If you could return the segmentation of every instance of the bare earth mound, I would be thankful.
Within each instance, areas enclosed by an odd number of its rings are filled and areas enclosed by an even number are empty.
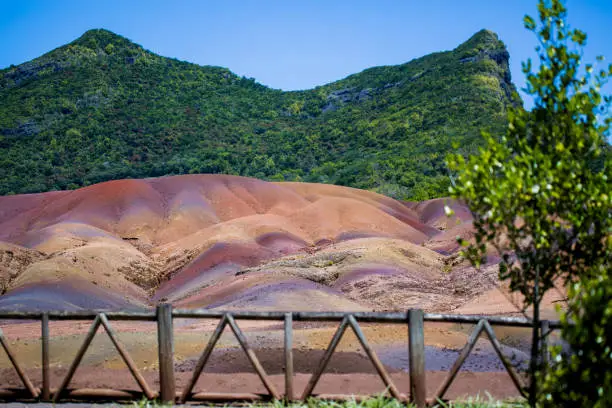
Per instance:
[[[375,193],[341,186],[303,183],[275,183],[229,175],[186,175],[139,180],[116,180],[70,191],[0,197],[0,308],[38,309],[121,308],[149,307],[160,301],[170,301],[179,306],[237,309],[330,310],[388,310],[418,307],[431,311],[459,311],[474,312],[490,298],[494,304],[500,296],[494,272],[474,271],[456,256],[456,235],[469,238],[472,232],[469,210],[455,200],[439,199],[418,203],[403,203]],[[456,212],[450,220],[443,214],[446,204]]]
[[[139,309],[151,307],[160,302],[170,302],[180,308],[213,308],[226,310],[349,311],[422,309],[432,311],[474,314],[517,314],[511,300],[499,289],[494,262],[477,272],[458,256],[456,237],[472,238],[471,214],[461,203],[443,198],[419,203],[404,203],[370,192],[340,186],[300,183],[275,183],[227,175],[187,175],[152,179],[111,181],[73,191],[0,197],[0,309],[17,310]],[[381,392],[371,366],[354,340],[332,360],[327,386],[333,392]],[[451,391],[451,395],[487,391],[501,397],[516,395],[487,344],[479,344],[476,356],[469,360],[459,388]],[[469,336],[469,328],[428,324],[426,334],[430,388],[439,382]],[[406,331],[396,327],[363,327],[384,363],[401,384],[406,385]],[[298,384],[304,383],[336,328],[319,324],[295,327]],[[176,321],[178,377],[184,384],[200,351],[216,322],[194,323]],[[244,371],[234,343],[222,341],[222,358],[214,359],[205,383],[237,392],[256,383],[254,377],[234,376]],[[146,376],[154,383],[156,368],[150,350],[156,346],[154,327],[131,322],[118,328]],[[99,369],[112,370],[107,387],[124,386],[127,374],[111,347],[99,346],[86,362],[79,377],[84,386],[99,386]],[[280,354],[280,339],[274,339],[274,325],[257,322],[243,325],[274,377],[282,378],[282,368],[273,365]],[[62,374],[70,358],[68,344],[80,344],[88,325],[56,321],[53,368]],[[5,328],[19,354],[37,365],[39,325],[27,323]],[[528,338],[523,332],[499,332],[509,355],[520,356]],[[18,380],[1,355],[0,376],[14,386]],[[456,215],[447,219],[443,208],[448,204]],[[349,379],[356,381],[357,390],[344,388]],[[550,306],[556,299],[544,299]]]

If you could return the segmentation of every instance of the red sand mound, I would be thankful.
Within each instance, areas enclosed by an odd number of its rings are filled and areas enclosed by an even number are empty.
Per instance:
[[[7,293],[0,298],[0,307],[87,307],[93,305],[115,308],[130,304],[168,300],[185,306],[289,308],[294,304],[307,309],[369,308],[387,307],[397,300],[399,308],[405,307],[408,299],[399,298],[393,282],[409,291],[410,303],[436,309],[449,302],[426,288],[443,278],[445,265],[440,254],[455,250],[448,237],[451,231],[469,235],[469,212],[460,203],[450,202],[457,215],[449,221],[444,216],[444,199],[406,204],[372,192],[339,186],[303,183],[275,183],[229,175],[186,175],[138,180],[119,180],[102,183],[77,190],[5,197],[0,197],[0,240],[24,253],[35,253],[17,266],[5,266],[2,281]],[[48,286],[47,282],[53,282],[53,303],[41,295]],[[356,287],[371,283],[378,291],[361,291]],[[389,294],[387,302],[369,298],[385,296]],[[402,271],[397,274],[380,272],[387,269]]]
[[[208,249],[176,274],[170,277],[157,291],[154,298],[158,299],[169,296],[178,292],[187,293],[209,285],[223,276],[229,275],[233,276],[239,270],[243,268],[256,265],[265,259],[271,258],[275,252],[271,250],[252,243],[247,244],[235,243],[217,243]]]

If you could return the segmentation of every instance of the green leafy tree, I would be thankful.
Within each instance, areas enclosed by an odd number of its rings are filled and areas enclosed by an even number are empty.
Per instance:
[[[603,275],[609,266],[610,236],[612,226],[611,205],[610,162],[605,163],[597,172],[589,164],[600,159],[610,123],[607,111],[611,99],[600,95],[601,86],[612,72],[612,67],[598,72],[590,65],[581,66],[581,47],[585,44],[586,36],[583,32],[569,28],[566,22],[567,10],[561,0],[539,0],[539,25],[529,15],[524,18],[525,27],[536,34],[538,41],[539,66],[534,73],[531,61],[522,64],[527,80],[526,92],[534,98],[534,107],[530,112],[520,108],[509,110],[509,124],[505,135],[501,138],[485,133],[486,147],[480,149],[479,154],[465,159],[459,155],[449,157],[449,167],[458,174],[451,190],[453,196],[464,200],[474,215],[475,238],[473,243],[462,242],[467,247],[464,253],[477,268],[492,250],[500,255],[499,277],[509,282],[510,290],[523,294],[522,311],[532,306],[534,327],[532,340],[530,402],[534,406],[538,392],[536,380],[540,353],[539,309],[544,293],[558,285]]]
[[[562,317],[562,331],[564,340],[572,351],[570,356],[563,352],[560,346],[556,346],[553,351],[553,367],[544,377],[543,389],[539,399],[543,407],[585,407],[602,408],[612,406],[612,277],[608,264],[608,270],[600,275],[591,279],[584,279],[570,286],[569,295],[571,300],[569,309]]]

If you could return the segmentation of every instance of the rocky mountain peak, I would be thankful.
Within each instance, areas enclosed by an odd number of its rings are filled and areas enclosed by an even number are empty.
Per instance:
[[[108,51],[110,49],[142,49],[142,47],[134,43],[128,39],[122,36],[105,29],[92,29],[87,31],[80,37],[73,41],[70,45],[75,46],[81,46],[89,48],[95,51],[102,50]]]
[[[498,35],[494,32],[490,30],[486,29],[482,29],[474,34],[466,41],[457,47],[455,51],[467,51],[474,50],[479,52],[486,50],[493,50],[506,49],[505,44],[500,40]]]

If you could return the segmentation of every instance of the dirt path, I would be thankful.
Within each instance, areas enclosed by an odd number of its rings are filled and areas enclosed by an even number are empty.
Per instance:
[[[494,398],[503,399],[520,396],[513,387],[507,374],[499,372],[492,373],[478,372],[461,372],[445,397],[452,399],[469,396],[491,394]],[[372,373],[342,373],[346,368],[335,371],[332,367],[321,379],[314,392],[321,394],[374,395],[383,392],[385,388],[378,376]],[[210,372],[208,370],[201,375],[194,391],[203,392],[241,393],[250,392],[266,394],[266,390],[256,374],[243,372],[229,373]],[[70,388],[106,388],[138,390],[137,385],[127,370],[107,370],[103,376],[98,368],[79,368]],[[432,396],[448,372],[427,371],[427,385],[428,395]],[[403,393],[409,393],[409,377],[407,373],[395,372],[390,376],[398,388]],[[298,372],[294,378],[294,385],[298,398],[310,378],[310,374]],[[15,374],[2,369],[3,388],[19,386],[19,381]],[[191,372],[176,372],[177,391],[181,391],[191,376]],[[270,374],[271,381],[278,390],[284,390],[284,374]],[[157,373],[149,372],[142,373],[149,384],[156,390],[159,386]],[[58,386],[66,370],[53,370],[52,388]],[[40,386],[34,372],[29,371],[35,385]],[[351,360],[347,358],[343,363]]]

